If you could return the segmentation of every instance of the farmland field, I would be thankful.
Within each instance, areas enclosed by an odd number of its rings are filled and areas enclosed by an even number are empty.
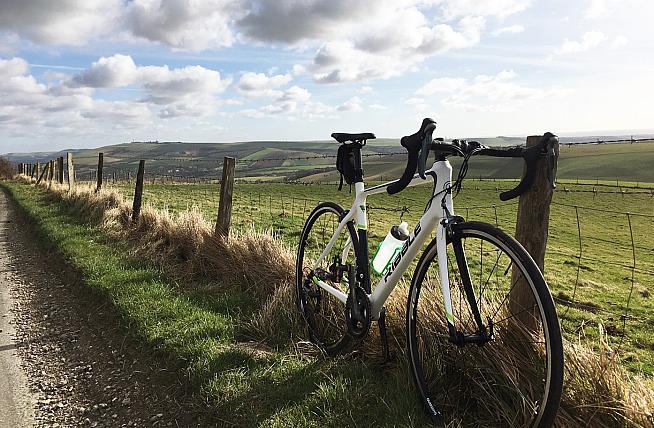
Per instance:
[[[158,143],[127,143],[73,152],[79,180],[87,179],[95,173],[99,152],[104,153],[104,174],[106,178],[117,177],[125,179],[130,174],[134,178],[140,158],[147,161],[146,175],[160,178],[169,177],[215,179],[220,176],[223,155],[237,158],[236,170],[238,179],[280,182],[292,181],[313,182],[333,182],[339,179],[334,167],[337,143],[330,141],[279,142],[260,141],[226,144]],[[654,142],[641,142],[632,144],[597,144],[577,146],[562,145],[558,166],[558,177],[568,179],[589,179],[654,182]],[[403,151],[397,139],[378,139],[368,143],[364,150],[364,155],[370,155],[364,162],[366,177],[370,180],[389,180],[400,176],[406,162],[406,157]],[[470,163],[469,177],[500,178],[511,178],[520,175],[522,164],[516,160],[479,157]],[[489,145],[523,145],[525,140],[518,138],[480,139],[482,143]],[[32,162],[41,161],[66,154],[62,152],[45,157],[15,155],[13,159],[17,161]],[[458,166],[458,159],[453,159],[453,166]]]
[[[654,374],[654,339],[650,333],[654,324],[654,236],[651,231],[654,226],[654,198],[649,190],[627,189],[621,194],[613,187],[576,183],[560,185],[554,196],[550,217],[550,232],[545,267],[545,276],[556,299],[566,337],[596,344],[597,324],[601,323],[623,362],[633,371]],[[240,183],[235,186],[232,224],[235,231],[251,229],[272,230],[291,248],[295,247],[304,219],[319,201],[334,200],[346,206],[352,197],[346,186],[340,193],[335,185],[307,185],[274,183],[256,184]],[[498,192],[514,185],[512,181],[470,180],[455,202],[459,214],[467,219],[482,220],[498,225],[510,233],[514,230],[517,201],[499,202]],[[214,183],[204,184],[154,184],[146,183],[144,198],[146,204],[176,212],[195,207],[211,222],[217,211],[219,185]],[[369,198],[370,248],[372,253],[392,223],[398,223],[403,206],[410,210],[402,217],[412,224],[421,216],[430,189],[428,185],[405,190],[396,196],[374,196]],[[107,183],[130,199],[133,193],[132,185],[125,183]]]

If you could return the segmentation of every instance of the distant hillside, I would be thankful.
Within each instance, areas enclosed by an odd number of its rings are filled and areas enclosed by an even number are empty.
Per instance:
[[[222,144],[210,144],[171,142],[138,142],[118,144],[94,149],[73,150],[50,153],[5,154],[12,162],[30,162],[45,161],[72,151],[80,178],[84,178],[96,168],[98,152],[104,153],[105,174],[110,177],[115,173],[120,178],[136,171],[139,159],[146,159],[147,175],[186,177],[215,178],[220,174],[223,156],[232,156],[239,160],[237,164],[237,178],[247,180],[280,181],[296,180],[305,181],[337,181],[338,177],[334,165],[334,156],[338,146],[335,141],[257,141]],[[604,138],[561,137],[562,146],[558,174],[560,178],[600,179],[617,179],[625,181],[654,182],[654,142],[627,144],[599,144],[576,146],[565,146],[567,142],[587,141]],[[365,157],[364,164],[366,178],[390,180],[400,176],[407,158],[403,155],[391,155],[404,150],[396,139],[380,139],[369,141],[363,153],[379,156]],[[469,177],[510,178],[518,177],[522,170],[521,162],[509,159],[496,159],[479,157],[470,162]],[[477,140],[487,145],[502,146],[522,144],[525,139],[513,137],[498,137]],[[453,159],[455,167],[459,164]]]

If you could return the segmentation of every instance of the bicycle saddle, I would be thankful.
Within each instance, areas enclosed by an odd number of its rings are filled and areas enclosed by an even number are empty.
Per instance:
[[[361,141],[363,140],[374,139],[377,137],[372,133],[358,133],[354,134],[346,133],[332,133],[330,136],[340,143]]]

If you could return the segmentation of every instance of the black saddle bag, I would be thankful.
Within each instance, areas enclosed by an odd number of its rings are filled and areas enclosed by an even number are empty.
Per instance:
[[[350,185],[355,182],[356,172],[355,162],[354,155],[351,148],[344,144],[339,147],[337,154],[336,166],[340,176],[339,190],[341,190],[343,185],[343,180]]]

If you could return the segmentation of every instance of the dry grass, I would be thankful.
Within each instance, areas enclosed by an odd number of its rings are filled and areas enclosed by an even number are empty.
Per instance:
[[[0,178],[5,179],[10,179],[14,176],[16,172],[14,167],[9,160],[3,157],[0,157]]]
[[[211,227],[195,209],[175,215],[148,207],[144,208],[137,222],[131,222],[131,208],[119,193],[103,190],[96,193],[91,187],[79,187],[69,192],[66,186],[42,183],[54,195],[65,200],[76,209],[104,225],[107,230],[131,240],[138,255],[145,257],[176,273],[217,280],[228,286],[236,286],[252,295],[260,304],[245,327],[246,331],[255,338],[274,346],[288,346],[313,352],[299,341],[303,334],[295,306],[293,253],[270,234],[250,232],[224,239],[214,236]],[[595,351],[579,343],[564,341],[566,368],[564,394],[557,421],[558,426],[596,426],[600,427],[633,426],[654,427],[654,392],[651,383],[626,372],[601,334]],[[499,385],[530,373],[510,373],[504,368],[511,364],[505,364],[492,370],[498,375],[486,385],[474,384],[474,380],[459,372],[457,382],[451,382],[452,390],[473,389],[487,405],[500,415],[504,407],[516,405],[494,393]],[[387,304],[387,309],[391,343],[399,354],[401,363],[406,360],[404,314],[406,302],[406,287],[399,287]],[[500,347],[493,347],[500,354],[495,361],[520,361],[525,355],[515,355],[514,350]],[[371,329],[372,335],[363,345],[366,350],[379,355],[379,343],[375,329]],[[445,312],[435,307],[433,325],[446,325],[441,315]],[[444,360],[457,358],[456,352],[444,355]]]

